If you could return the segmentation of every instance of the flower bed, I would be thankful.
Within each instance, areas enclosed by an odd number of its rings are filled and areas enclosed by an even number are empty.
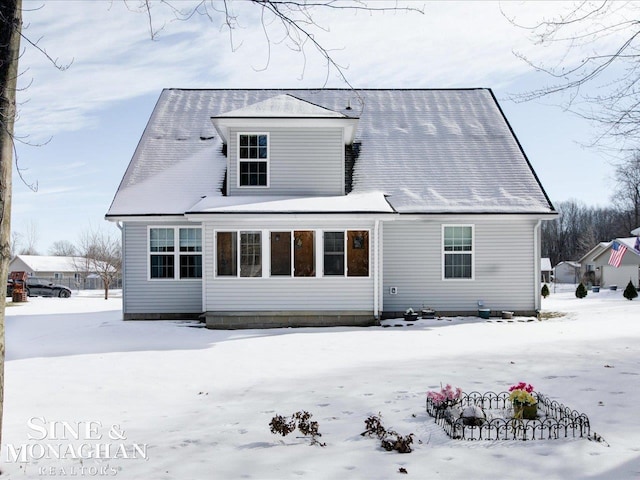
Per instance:
[[[442,404],[430,396],[427,397],[426,410],[444,430],[450,438],[469,440],[541,440],[565,438],[591,438],[590,423],[587,416],[550,399],[543,394],[535,392],[531,394],[537,400],[537,416],[533,420],[514,418],[514,411],[510,392],[491,392],[481,393],[476,391],[468,393],[462,392],[457,396],[455,404],[449,402]],[[471,407],[474,415],[468,415]]]

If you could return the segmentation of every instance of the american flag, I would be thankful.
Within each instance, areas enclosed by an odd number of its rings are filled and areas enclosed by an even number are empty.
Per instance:
[[[620,266],[623,257],[627,249],[624,245],[614,241],[611,248],[611,252],[608,264],[613,266],[617,268]]]

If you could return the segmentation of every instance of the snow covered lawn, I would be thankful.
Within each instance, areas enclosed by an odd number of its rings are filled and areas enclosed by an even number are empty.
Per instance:
[[[235,331],[211,331],[181,322],[121,322],[121,299],[104,300],[88,291],[67,299],[33,298],[26,304],[6,308],[6,383],[2,459],[4,478],[48,478],[187,479],[387,479],[392,478],[447,479],[468,478],[621,479],[640,478],[640,302],[623,299],[622,292],[603,291],[578,301],[571,289],[544,300],[544,311],[564,314],[540,321],[463,318],[418,321],[412,327],[314,328]],[[601,435],[609,445],[578,439],[520,442],[475,442],[450,440],[425,412],[425,392],[448,382],[467,391],[502,391],[521,380],[532,384],[542,393],[589,416],[592,431]],[[312,446],[294,434],[282,438],[270,433],[268,425],[274,415],[287,415],[307,409],[318,422],[326,447]],[[361,437],[367,416],[380,413],[385,427],[416,436],[411,454],[382,451],[376,439]],[[101,458],[74,459],[78,451],[69,447],[95,443]],[[78,440],[61,437],[61,422],[83,427]],[[60,445],[66,459],[45,458],[42,445]],[[27,463],[14,460],[21,448],[30,453]],[[56,432],[44,431],[43,426],[56,427]]]

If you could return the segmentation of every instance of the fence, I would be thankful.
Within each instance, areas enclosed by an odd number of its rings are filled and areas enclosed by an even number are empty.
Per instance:
[[[78,279],[71,277],[56,278],[54,277],[44,277],[40,276],[37,278],[44,278],[55,284],[63,285],[73,290],[87,290],[102,289],[104,288],[102,279],[96,276]],[[122,279],[121,275],[119,275],[111,281],[109,285],[109,289],[118,289],[122,288]]]
[[[443,429],[450,438],[466,440],[540,440],[564,438],[584,438],[602,441],[598,434],[591,435],[589,419],[586,415],[571,409],[539,393],[534,393],[538,403],[538,417],[532,420],[513,418],[513,409],[509,397],[509,392],[496,393],[492,392],[483,393],[475,392],[463,393],[456,405],[462,408],[473,406],[480,407],[488,416],[484,419],[471,419],[455,416],[450,408],[443,408],[427,398],[426,410]]]

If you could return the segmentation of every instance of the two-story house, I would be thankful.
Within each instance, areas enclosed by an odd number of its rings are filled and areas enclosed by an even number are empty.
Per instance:
[[[186,318],[203,316],[209,328],[231,328],[318,325],[368,325],[379,319],[428,306],[443,314],[476,314],[479,300],[489,309],[532,313],[540,307],[540,221],[555,217],[555,211],[490,89],[426,90],[366,90],[334,89],[302,90],[171,90],[163,90],[106,217],[121,226],[123,238],[123,307],[125,319]]]

